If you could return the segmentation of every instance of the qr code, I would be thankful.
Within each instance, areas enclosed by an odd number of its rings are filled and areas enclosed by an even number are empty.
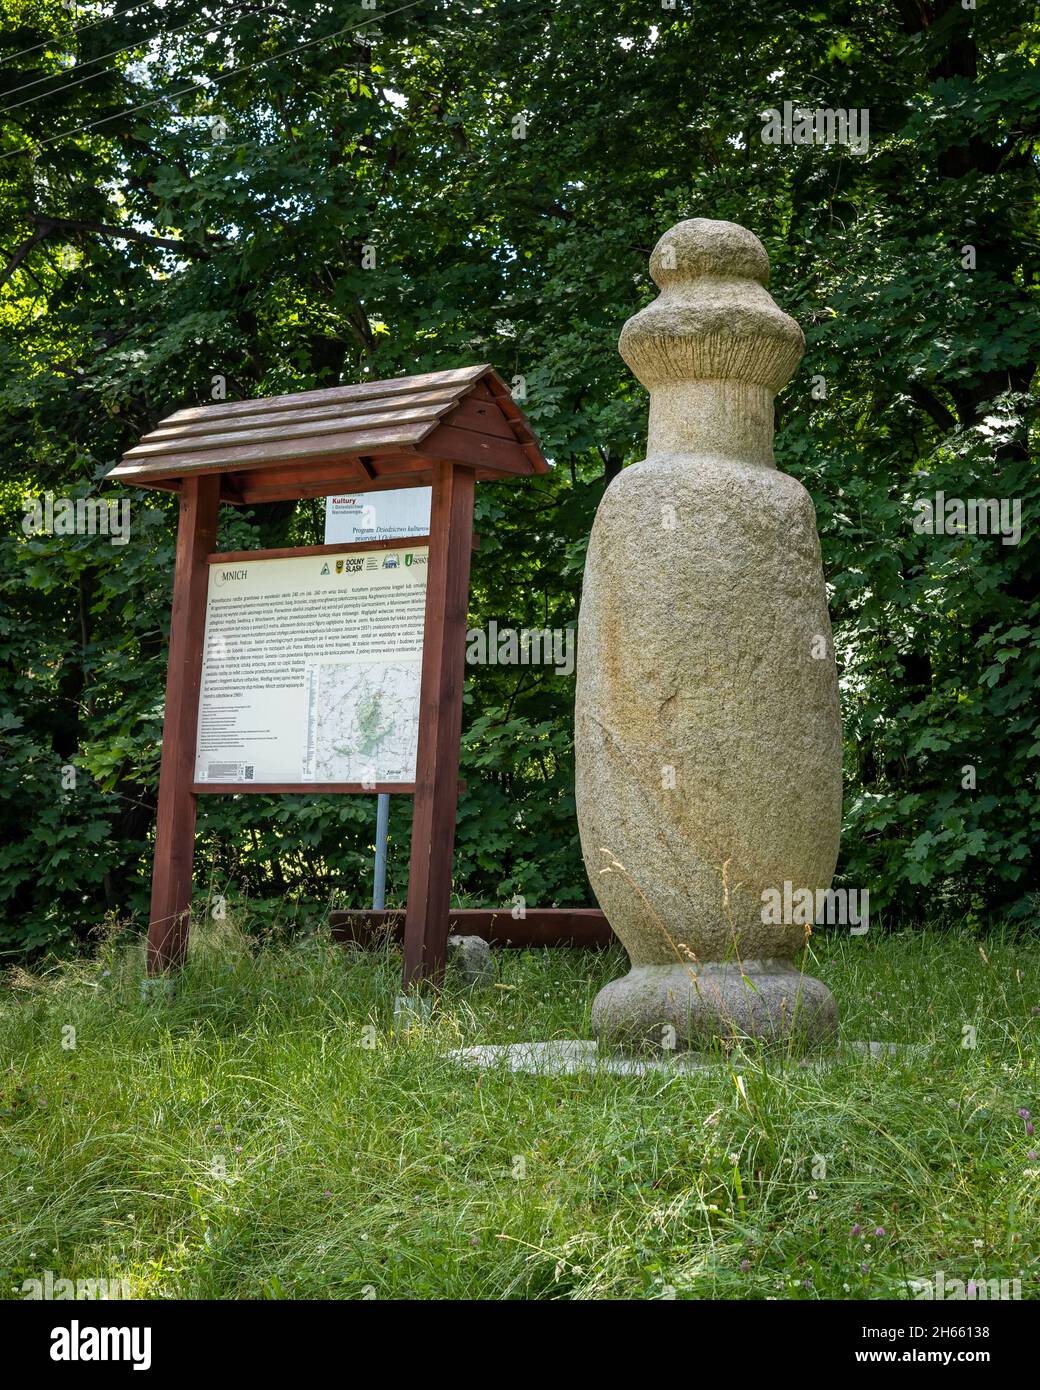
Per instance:
[[[244,780],[254,780],[254,765],[244,765],[243,773],[244,777]]]

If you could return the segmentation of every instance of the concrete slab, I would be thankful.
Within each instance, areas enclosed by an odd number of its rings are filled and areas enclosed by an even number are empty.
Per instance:
[[[646,1056],[628,1055],[608,1052],[601,1054],[595,1040],[560,1039],[496,1045],[481,1045],[452,1050],[445,1055],[467,1069],[505,1068],[511,1072],[538,1075],[561,1075],[593,1072],[622,1075],[640,1075],[649,1073],[688,1074],[734,1064],[738,1056],[726,1058],[686,1052]],[[874,1061],[888,1057],[924,1055],[928,1050],[927,1045],[853,1041],[840,1044],[830,1053],[795,1061],[792,1065],[816,1068],[826,1067],[851,1055]]]

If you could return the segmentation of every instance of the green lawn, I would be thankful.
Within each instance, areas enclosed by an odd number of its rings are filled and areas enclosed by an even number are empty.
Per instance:
[[[843,1036],[930,1044],[928,1053],[874,1061],[844,1057],[826,1070],[741,1054],[694,1075],[536,1077],[460,1070],[443,1055],[458,1044],[586,1035],[595,990],[623,969],[623,954],[568,951],[497,954],[498,986],[471,994],[451,984],[428,1024],[395,1035],[392,1016],[400,966],[392,952],[345,953],[321,936],[251,950],[232,929],[200,931],[175,999],[140,1002],[140,943],[110,942],[94,960],[11,977],[0,994],[0,1282],[11,1299],[29,1278],[124,1278],[136,1298],[905,1298],[908,1278],[1020,1279],[1022,1298],[1036,1297],[1040,1260],[1040,1137],[1030,1137],[1019,1108],[1040,1112],[1036,1051],[1040,1017],[1039,942],[954,935],[814,936],[811,969],[832,987],[843,1013]]]

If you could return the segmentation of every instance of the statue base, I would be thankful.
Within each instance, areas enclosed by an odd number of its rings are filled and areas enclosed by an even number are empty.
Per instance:
[[[764,1044],[791,1044],[804,1051],[828,1041],[837,1032],[838,1010],[830,990],[815,978],[802,974],[789,959],[761,959],[738,964],[721,962],[638,966],[600,991],[592,1007],[592,1031],[599,1042],[642,1051],[697,1050],[749,1041]]]

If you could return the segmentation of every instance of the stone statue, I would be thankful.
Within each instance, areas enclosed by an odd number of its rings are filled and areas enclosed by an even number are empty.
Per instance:
[[[841,808],[841,730],[835,661],[813,504],[803,485],[776,469],[772,447],[774,394],[789,381],[804,350],[803,334],[767,293],[768,257],[758,238],[734,223],[693,218],[663,235],[649,262],[660,296],[625,324],[619,343],[622,358],[650,393],[647,458],[618,474],[600,502],[588,550],[580,615],[576,708],[577,808],[585,864],[600,904],[631,958],[631,973],[602,989],[593,1006],[593,1028],[603,1042],[683,1049],[743,1037],[817,1043],[836,1029],[837,1009],[828,988],[798,970],[809,928],[801,922],[769,921],[763,895],[829,889],[838,851]]]

